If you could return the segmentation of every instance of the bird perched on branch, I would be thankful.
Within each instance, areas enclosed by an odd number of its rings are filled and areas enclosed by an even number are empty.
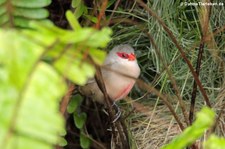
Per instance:
[[[122,99],[128,95],[135,83],[135,79],[138,78],[138,77],[140,73],[140,69],[137,62],[136,57],[134,53],[134,49],[129,45],[125,44],[126,45],[119,45],[113,48],[109,53],[102,67],[101,68],[102,75],[105,85],[107,93],[113,102]],[[84,95],[91,98],[96,101],[104,104],[104,96],[100,89],[99,88],[94,78],[88,81],[86,85],[80,88],[80,92]]]

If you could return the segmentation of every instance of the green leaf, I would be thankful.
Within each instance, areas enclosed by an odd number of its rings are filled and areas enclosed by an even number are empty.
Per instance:
[[[68,144],[66,140],[65,139],[61,139],[60,143],[59,141],[59,146],[61,146],[62,147],[67,145]]]
[[[105,47],[110,40],[110,36],[111,30],[109,29],[103,29],[99,31],[95,29],[91,28],[81,28],[78,30],[72,31],[64,30],[60,29],[55,26],[51,24],[31,23],[31,27],[39,31],[26,31],[27,36],[34,38],[33,40],[37,41],[43,45],[54,48],[54,50],[50,50],[46,53],[52,58],[45,58],[48,59],[53,59],[54,61],[53,63],[55,67],[61,74],[69,79],[75,83],[79,85],[84,85],[88,79],[94,76],[95,70],[94,66],[85,61],[86,59],[85,57],[88,53],[98,65],[102,64],[104,60],[105,56],[105,52],[97,49],[100,47]],[[103,39],[98,39],[97,36],[103,36]],[[95,39],[92,37],[96,37]]]
[[[18,16],[26,18],[35,19],[43,19],[48,17],[49,15],[48,11],[45,9],[41,8],[31,9],[27,9],[16,7],[13,12],[14,12],[14,16]]]
[[[1,121],[0,126],[1,133],[0,134],[0,148],[15,149],[13,148],[22,149],[41,149],[39,148],[49,149],[53,148],[55,144],[57,144],[60,138],[60,134],[65,133],[63,119],[58,111],[59,107],[59,100],[65,92],[66,88],[65,82],[53,68],[39,59],[44,51],[43,47],[39,46],[20,32],[13,30],[0,30],[0,64],[1,62],[0,71],[1,76],[0,79],[0,92],[1,96],[0,101],[0,117]]]
[[[4,5],[1,6],[0,4],[0,15],[4,15],[2,14],[6,13],[7,10],[6,9]]]
[[[84,125],[87,117],[87,114],[83,112],[82,113],[74,112],[73,116],[76,127],[79,129],[83,128]]]
[[[211,134],[209,138],[204,144],[204,149],[224,149],[225,147],[225,138],[223,137],[224,138],[220,138],[212,134],[212,136]]]
[[[30,81],[30,85],[27,89],[26,93],[24,96],[24,104],[21,108],[20,115],[18,116],[18,120],[17,131],[27,136],[31,136],[35,138],[40,140],[44,139],[43,142],[47,142],[51,144],[56,144],[59,139],[57,135],[64,133],[63,126],[64,126],[63,119],[59,114],[58,110],[59,100],[65,92],[66,87],[63,81],[53,68],[48,65],[44,63],[40,63],[37,67]],[[34,117],[36,118],[31,121],[27,121],[27,119],[31,119]],[[29,111],[33,110],[31,115]],[[36,106],[32,106],[34,102]]]
[[[15,17],[14,20],[14,24],[19,27],[24,27],[25,28],[29,26],[30,20],[27,19],[22,17]]]
[[[110,35],[112,34],[112,30],[109,28],[104,28],[101,30],[100,31],[93,28],[84,28],[77,30],[73,31],[63,30],[51,24],[35,23],[31,23],[31,27],[40,31],[42,34],[38,34],[36,38],[38,38],[38,41],[46,42],[45,39],[40,38],[44,35],[41,35],[44,34],[49,36],[52,36],[52,38],[55,38],[55,42],[57,40],[64,42],[62,43],[80,44],[80,47],[83,47],[83,49],[88,49],[88,47],[97,48],[101,47],[102,48],[106,47],[108,43],[111,39]],[[51,45],[53,41],[54,43],[54,40],[51,40]]]
[[[5,0],[0,0],[0,5],[1,5],[7,1]]]
[[[74,29],[72,30],[76,30],[76,31],[81,29],[81,27],[78,21],[75,17],[71,11],[67,11],[66,13],[66,17],[70,24],[70,26]]]
[[[97,17],[96,17],[89,15],[85,15],[83,16],[94,23],[97,23],[98,20]]]
[[[79,6],[81,2],[81,0],[72,0],[72,7],[75,8]]]
[[[106,55],[105,51],[100,50],[96,49],[90,49],[90,51],[89,52],[95,63],[99,64],[99,65],[103,63],[106,56]]]
[[[72,57],[66,56],[68,55],[63,55],[59,60],[54,63],[54,66],[61,72],[63,76],[65,76],[71,80],[75,83],[79,84],[80,85],[84,85],[86,83],[87,79],[93,76],[94,76],[95,70],[93,66],[85,62],[81,62],[81,58],[80,60],[79,57],[74,58]]]
[[[87,9],[86,6],[82,3],[79,5],[80,6],[76,8],[74,14],[77,19],[81,17],[86,11],[87,13]]]
[[[63,35],[65,36],[61,36],[61,40],[65,43],[74,43],[85,42],[89,40],[90,40],[90,36],[94,33],[96,32],[96,30],[92,28],[85,28],[81,30],[79,30],[71,31],[65,34]]]
[[[69,103],[69,105],[67,107],[67,112],[71,114],[72,113],[79,107],[83,99],[81,96],[82,95],[76,94],[77,95],[73,96]]]
[[[51,0],[28,0],[30,1],[26,0],[11,0],[13,5],[16,6],[20,7],[33,8],[37,8],[44,7],[48,6],[51,2]]]
[[[206,130],[213,125],[215,116],[215,114],[210,108],[206,107],[205,107],[198,113],[197,114],[197,118],[193,125],[187,128],[178,136],[170,143],[164,146],[162,149],[174,149],[174,148],[178,149],[182,149],[191,144],[196,140],[203,135]]]
[[[81,17],[82,15],[87,13],[88,11],[86,6],[85,6],[83,1],[79,0],[73,0],[72,3],[72,7],[75,8],[74,15],[77,19]]]
[[[46,20],[42,22],[32,21],[29,23],[29,27],[33,29],[34,30],[25,30],[22,32],[28,36],[28,37],[42,45],[46,46],[44,47],[53,46],[53,45],[58,39],[57,40],[57,36],[64,34],[65,34],[66,31],[56,27],[50,22]]]
[[[114,4],[116,0],[109,0],[108,5],[107,3],[107,8],[108,8],[113,4]]]
[[[11,0],[6,2],[8,3],[0,5],[0,24],[1,26],[4,25],[4,27],[9,27],[14,26],[18,27],[27,28],[29,27],[29,22],[33,20],[41,21],[46,20],[49,15],[48,9],[42,8],[48,6],[51,2],[51,0],[28,0],[30,1],[24,0]]]
[[[86,136],[83,131],[82,133],[81,131],[80,138],[80,144],[83,149],[87,149],[90,148],[91,142],[91,140],[87,137]]]
[[[7,14],[3,14],[2,16],[1,14],[0,21],[0,25],[2,25],[8,22],[9,20],[9,16]]]
[[[109,28],[103,28],[103,29],[97,32],[97,31],[91,34],[89,38],[86,42],[87,45],[91,47],[102,47],[102,48],[107,46],[108,43],[111,39],[109,35],[113,34],[112,33],[112,30]]]

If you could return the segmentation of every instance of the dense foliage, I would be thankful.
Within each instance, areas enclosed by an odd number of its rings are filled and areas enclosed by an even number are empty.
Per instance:
[[[181,0],[167,1],[129,1],[110,0],[106,1],[73,0],[69,1],[57,0],[0,0],[0,129],[0,149],[7,149],[36,149],[49,149],[61,146],[68,148],[76,142],[80,148],[90,148],[92,144],[107,147],[113,144],[109,141],[113,135],[104,135],[102,129],[105,129],[106,133],[110,134],[109,125],[103,128],[105,122],[100,122],[92,115],[96,109],[88,112],[83,98],[79,95],[72,95],[70,84],[83,85],[87,82],[87,79],[93,77],[96,71],[95,66],[103,63],[106,53],[103,49],[107,47],[109,49],[118,44],[125,43],[131,44],[135,48],[138,61],[142,72],[140,77],[143,82],[136,86],[130,96],[137,99],[130,101],[122,107],[122,112],[127,116],[126,123],[129,129],[129,141],[132,142],[131,148],[149,148],[148,143],[155,138],[160,141],[156,143],[158,149],[162,146],[167,149],[174,148],[196,147],[196,141],[201,141],[200,145],[207,149],[225,148],[224,129],[224,112],[225,87],[224,78],[225,71],[224,67],[225,41],[224,27],[225,21],[225,3],[216,0],[217,5],[209,7],[202,5],[195,0],[191,3],[185,2]],[[163,118],[174,117],[176,121],[171,118],[170,124],[165,125],[167,130],[162,128],[157,135],[151,128],[153,116],[165,112]],[[171,124],[178,128],[174,139],[174,134],[167,140],[167,135]],[[67,97],[71,103],[67,106],[67,113],[61,112],[62,102]],[[146,107],[153,107],[153,113],[150,117],[145,110]],[[139,113],[127,113],[134,108]],[[190,103],[194,104],[194,111],[190,110]],[[202,107],[205,103],[212,108]],[[146,138],[146,132],[153,134]],[[195,111],[201,111],[196,116],[195,121]],[[87,121],[93,125],[89,129]],[[205,4],[210,1],[202,0]],[[135,106],[136,101],[141,105]],[[146,139],[141,141],[139,136]],[[158,121],[156,127],[160,129]],[[101,130],[95,126],[102,126]],[[168,112],[162,111],[168,108]],[[164,141],[160,140],[163,136]]]

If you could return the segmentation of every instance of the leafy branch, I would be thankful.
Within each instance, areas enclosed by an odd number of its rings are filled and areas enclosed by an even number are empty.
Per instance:
[[[44,7],[48,6],[51,2],[51,0],[31,0],[27,1],[21,0],[0,0],[0,26],[7,26],[14,27],[12,26],[21,27],[28,27],[31,20],[42,21],[46,21],[48,16],[49,16],[49,13]]]
[[[66,84],[64,78],[66,78],[77,84],[81,85],[85,83],[89,77],[93,77],[95,70],[93,66],[86,60],[85,55],[88,52],[96,64],[100,64],[104,61],[105,53],[99,49],[105,47],[110,40],[111,29],[105,28],[99,31],[92,28],[81,28],[76,19],[72,19],[73,17],[72,13],[68,12],[68,17],[74,30],[64,30],[57,27],[50,23],[32,22],[29,27],[33,30],[28,29],[18,30],[12,29],[0,30],[0,73],[2,77],[0,79],[0,107],[1,111],[0,118],[2,122],[0,125],[1,132],[0,139],[0,148],[14,148],[23,149],[26,145],[26,148],[52,148],[54,144],[59,144],[62,140],[61,136],[65,134],[63,117],[59,112],[59,101],[66,92]],[[96,38],[100,36],[104,38]]]

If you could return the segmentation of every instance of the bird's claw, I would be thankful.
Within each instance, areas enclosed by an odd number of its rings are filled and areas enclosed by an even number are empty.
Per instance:
[[[114,120],[111,122],[114,123],[119,119],[121,115],[121,111],[119,107],[116,103],[117,102],[113,102],[113,103],[112,107],[116,107],[114,108],[116,112]]]

